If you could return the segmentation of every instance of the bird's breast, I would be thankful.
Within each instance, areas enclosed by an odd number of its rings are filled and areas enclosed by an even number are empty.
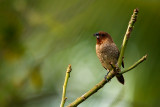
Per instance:
[[[104,67],[109,70],[113,67],[110,66],[111,61],[113,64],[116,64],[119,56],[119,51],[115,44],[114,43],[112,44],[106,44],[96,45],[96,53],[103,67]]]

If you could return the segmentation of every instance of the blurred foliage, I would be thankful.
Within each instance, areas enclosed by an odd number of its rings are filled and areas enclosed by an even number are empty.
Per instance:
[[[96,84],[103,78],[106,72],[101,65],[95,53],[95,39],[92,34],[101,30],[109,33],[119,48],[121,44],[131,15],[134,8],[139,8],[140,12],[125,53],[125,66],[126,68],[147,53],[149,58],[142,64],[130,72],[125,74],[125,85],[123,86],[114,79],[105,87],[79,106],[82,107],[104,107],[108,106],[125,107],[156,107],[160,106],[159,98],[160,100],[160,86],[158,85],[160,81],[159,77],[160,73],[158,68],[160,64],[159,60],[160,48],[159,50],[160,32],[159,33],[160,25],[160,1],[158,0],[98,0],[36,0],[0,0],[0,79],[0,106],[3,107],[15,106],[34,107],[36,106],[41,107],[55,107],[59,106],[61,98],[62,89],[66,68],[68,64],[72,64],[73,70],[68,84],[67,95],[68,98],[66,104],[68,104],[74,100]]]

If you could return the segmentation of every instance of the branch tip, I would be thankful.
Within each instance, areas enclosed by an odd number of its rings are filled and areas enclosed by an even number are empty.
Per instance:
[[[60,107],[64,107],[64,105],[66,101],[67,97],[66,96],[66,90],[69,77],[70,77],[70,73],[72,69],[71,68],[71,64],[69,64],[67,68],[66,74],[63,87],[62,98],[61,102]]]
[[[137,8],[133,10],[135,11],[134,12],[138,13],[139,11],[139,9]]]
[[[71,64],[69,64],[67,68],[67,73],[70,73],[72,71]]]
[[[147,54],[144,56],[144,60],[146,60],[148,55]]]

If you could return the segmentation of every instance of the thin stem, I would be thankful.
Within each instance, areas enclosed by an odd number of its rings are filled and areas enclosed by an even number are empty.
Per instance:
[[[137,66],[145,60],[146,60],[147,56],[146,54],[145,56],[144,56],[140,59],[127,69],[121,72],[119,72],[119,74],[123,74],[131,70]]]
[[[134,26],[135,21],[136,23],[137,15],[139,10],[138,9],[134,9],[133,15],[132,15],[130,20],[128,26],[126,33],[124,37],[121,49],[120,54],[118,61],[118,65],[120,69],[121,65],[124,54],[125,49],[129,38]]]
[[[71,70],[71,65],[69,64],[67,69],[64,83],[63,88],[62,98],[60,107],[64,107],[65,102],[67,98],[66,96],[65,98],[66,92],[66,91],[68,80],[70,76],[70,73],[72,69]]]

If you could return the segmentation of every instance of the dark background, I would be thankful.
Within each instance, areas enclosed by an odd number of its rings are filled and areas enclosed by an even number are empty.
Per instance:
[[[96,40],[92,35],[99,31],[105,31],[109,33],[119,48],[120,48],[128,23],[134,8],[139,8],[139,13],[137,21],[126,48],[124,59],[126,69],[144,55],[148,53],[148,59],[130,72],[124,74],[125,80],[125,86],[119,84],[115,78],[94,95],[79,106],[80,107],[156,107],[160,106],[160,73],[159,69],[160,65],[159,59],[160,51],[160,47],[159,43],[160,39],[160,0],[0,0],[0,106],[3,107],[11,106],[30,107],[57,107],[60,105],[63,83],[67,66],[71,64],[73,69],[67,88],[67,100],[66,105],[70,103],[83,94],[104,78],[104,76],[107,72],[101,65],[95,53],[95,46]]]

